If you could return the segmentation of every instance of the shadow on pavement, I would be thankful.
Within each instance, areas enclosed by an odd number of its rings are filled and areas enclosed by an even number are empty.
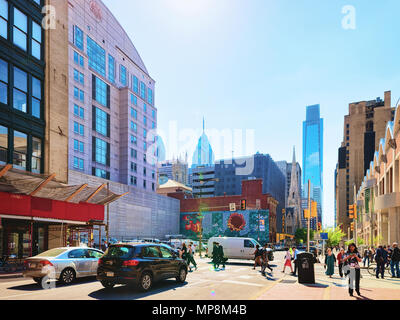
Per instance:
[[[76,279],[74,283],[69,285],[67,285],[63,284],[58,281],[56,281],[56,286],[54,289],[65,287],[73,287],[78,285],[91,283],[97,281],[95,277],[86,277],[84,278],[80,278]],[[40,285],[36,283],[32,280],[32,284],[28,284],[10,287],[8,289],[14,290],[27,291],[38,291],[45,290]]]
[[[90,297],[95,299],[102,300],[132,300],[141,299],[153,295],[165,292],[171,290],[176,290],[176,288],[185,287],[188,283],[186,282],[182,284],[177,283],[175,280],[166,280],[155,283],[152,289],[148,292],[141,292],[136,286],[130,285],[125,285],[117,286],[111,289],[102,289],[93,292],[89,294]]]

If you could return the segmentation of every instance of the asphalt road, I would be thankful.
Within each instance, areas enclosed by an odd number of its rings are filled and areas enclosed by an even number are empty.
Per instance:
[[[286,274],[282,273],[283,265],[283,252],[275,252],[275,261],[271,263],[274,272],[263,277],[260,272],[260,268],[253,270],[253,265],[251,261],[244,261],[234,260],[228,262],[225,270],[214,271],[209,259],[197,257],[199,269],[188,274],[186,283],[178,284],[175,279],[167,280],[157,283],[149,293],[143,293],[132,287],[126,286],[117,286],[110,290],[104,289],[100,283],[93,278],[78,279],[73,285],[65,286],[57,283],[54,289],[44,290],[29,279],[4,279],[0,281],[0,300],[128,300],[250,300],[268,297],[268,292],[273,292],[272,288],[283,286],[282,293],[277,293],[279,299],[285,299],[286,293],[291,291],[297,285],[297,278],[290,275],[290,270],[286,269]],[[335,285],[340,288],[344,282],[339,282],[337,275],[333,280],[324,275],[324,268],[320,265],[316,265],[316,276],[317,282],[327,288]],[[372,287],[382,288],[391,287],[395,289],[400,289],[400,283],[398,279],[393,280],[377,281],[375,286],[374,279],[363,270],[363,283],[372,283]],[[341,290],[338,294],[346,296],[346,290]],[[302,298],[303,294],[299,293],[298,298]],[[302,290],[311,290],[303,286]]]

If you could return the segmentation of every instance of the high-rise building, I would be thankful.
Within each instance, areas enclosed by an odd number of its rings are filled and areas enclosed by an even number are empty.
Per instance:
[[[323,135],[324,129],[323,124],[323,120],[320,116],[320,105],[307,106],[306,117],[306,121],[303,122],[303,197],[308,198],[308,181],[310,181],[311,189],[310,197],[316,201],[318,205],[318,221],[322,223],[323,195]]]
[[[277,230],[279,234],[282,229],[282,210],[285,209],[285,197],[286,193],[285,186],[285,177],[270,155],[258,154],[251,157],[238,158],[218,161],[215,165],[215,179],[217,180],[215,186],[215,196],[234,195],[240,195],[242,191],[242,180],[263,179],[262,190],[263,193],[268,193],[278,201],[277,212]]]
[[[350,222],[348,208],[354,201],[354,186],[358,191],[374,156],[375,151],[378,147],[381,138],[385,136],[385,131],[387,122],[393,120],[395,109],[391,107],[391,91],[384,92],[384,102],[379,98],[369,101],[362,101],[349,104],[349,114],[344,117],[344,128],[343,141],[339,150],[339,156],[337,169],[335,190],[336,206],[336,225],[343,225],[343,229],[347,235]]]
[[[207,136],[205,132],[205,122],[203,118],[203,132],[199,140],[194,153],[193,156],[192,164],[192,168],[194,168],[198,166],[212,166],[214,165],[215,157],[211,145]]]
[[[285,187],[286,192],[285,201],[285,206],[287,206],[287,202],[289,194],[290,184],[291,186],[292,168],[292,162],[282,161],[277,161],[276,164],[286,178]],[[298,185],[299,193],[301,196],[302,192],[302,178],[301,180],[302,174],[302,170],[300,165],[297,161],[296,166],[296,175],[298,178]]]
[[[159,183],[161,184],[160,180],[165,181],[165,178],[178,182],[184,185],[188,185],[188,166],[187,162],[178,159],[171,161],[166,161],[158,163],[158,171]]]
[[[299,188],[301,176],[298,175],[296,158],[295,153],[295,148],[293,151],[293,157],[291,169],[291,180],[289,189],[289,193],[287,202],[286,219],[285,217],[286,224],[285,228],[287,234],[295,234],[296,230],[301,227],[302,210],[301,209],[301,194]]]
[[[114,16],[101,0],[69,0],[68,5],[68,26],[69,68],[69,131],[69,142],[68,181],[73,184],[86,183],[94,185],[109,184],[111,190],[121,194],[130,192],[116,204],[110,205],[110,235],[116,239],[139,237],[162,237],[166,234],[178,234],[179,202],[157,194],[157,161],[160,157],[162,143],[157,141],[157,110],[155,100],[155,82],[149,73],[142,59],[128,35]]]

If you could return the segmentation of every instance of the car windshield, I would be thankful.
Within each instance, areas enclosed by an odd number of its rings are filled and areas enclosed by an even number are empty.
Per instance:
[[[110,258],[127,259],[133,257],[135,250],[135,248],[130,246],[112,246],[108,248],[103,257]]]
[[[57,249],[52,249],[44,252],[36,256],[37,257],[56,257],[67,251],[68,250],[64,249],[56,248]]]

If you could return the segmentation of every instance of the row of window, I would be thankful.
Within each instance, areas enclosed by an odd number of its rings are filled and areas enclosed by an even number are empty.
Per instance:
[[[34,57],[40,61],[42,57],[42,29],[40,23],[32,20],[32,18],[25,14],[17,8],[12,6],[7,0],[0,0],[0,37],[11,40],[16,46],[25,51],[30,53]],[[12,15],[13,24],[11,30],[9,30],[10,15]]]
[[[137,186],[137,179],[138,181],[137,177],[133,176],[130,176],[130,185]],[[145,180],[143,180],[143,188],[146,189],[147,189],[147,181]],[[155,191],[155,183],[151,183],[152,189],[152,191]]]
[[[88,36],[87,37],[87,53],[89,61],[89,67],[105,78],[106,78],[106,52],[98,43]],[[152,88],[147,88],[145,83],[141,81],[139,87],[139,79],[134,75],[131,76],[131,89],[143,99],[151,105],[154,105],[154,96]],[[84,50],[84,33],[78,26],[74,26],[73,32],[74,36],[73,40],[76,47],[83,52]],[[115,83],[116,73],[116,60],[112,55],[108,54],[108,80],[113,83]],[[124,86],[129,86],[129,73],[124,65],[120,64],[120,74],[119,81]]]
[[[37,118],[42,118],[42,81],[41,81],[30,74],[0,59],[0,103],[12,105],[14,109],[30,114]]]
[[[42,140],[36,137],[0,125],[0,164],[13,163],[14,168],[26,171],[27,170],[37,173],[41,173],[42,169]],[[9,151],[11,151],[12,157],[10,160],[9,156]]]

